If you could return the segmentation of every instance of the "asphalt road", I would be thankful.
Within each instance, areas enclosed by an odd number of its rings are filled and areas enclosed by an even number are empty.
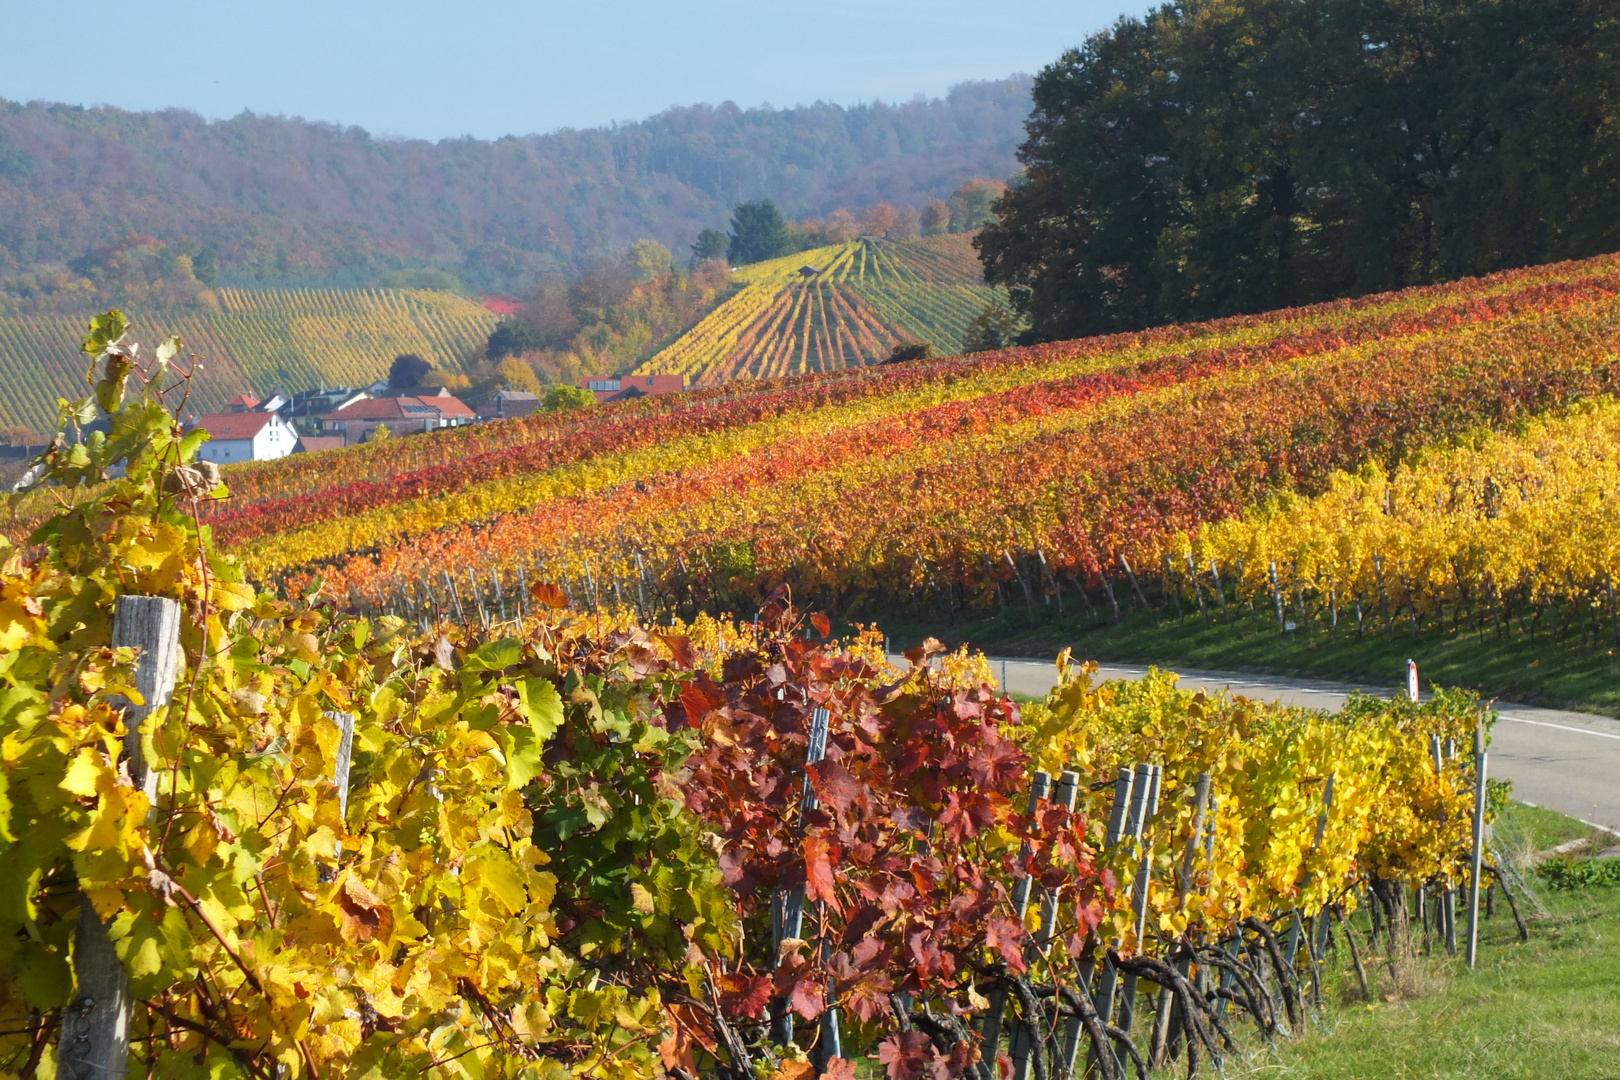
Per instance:
[[[1498,702],[1499,721],[1492,730],[1487,769],[1491,777],[1512,779],[1515,798],[1559,811],[1610,830],[1620,831],[1620,721],[1594,715]],[[1225,690],[1254,699],[1337,711],[1352,690],[1383,696],[1393,693],[1389,688],[1359,687],[1348,684],[1204,671],[1181,671],[1181,685],[1190,689]],[[1041,696],[1057,683],[1055,665],[1044,662],[995,659],[992,663],[998,677],[1005,662],[1005,680],[1010,691]],[[1146,668],[1104,665],[1099,672],[1100,680],[1141,678]]]

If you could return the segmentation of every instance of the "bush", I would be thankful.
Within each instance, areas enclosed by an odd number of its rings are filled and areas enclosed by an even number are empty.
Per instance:
[[[1583,859],[1561,858],[1547,861],[1537,868],[1537,873],[1551,890],[1570,891],[1592,887],[1620,885],[1620,859]]]
[[[597,403],[594,393],[583,388],[565,384],[558,384],[551,387],[546,393],[543,404],[547,411],[564,411],[591,406]]]

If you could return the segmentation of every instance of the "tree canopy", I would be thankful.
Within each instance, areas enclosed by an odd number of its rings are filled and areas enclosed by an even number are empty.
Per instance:
[[[734,266],[770,259],[788,252],[789,242],[786,222],[774,201],[765,199],[755,202],[740,203],[733,208],[728,258]]]
[[[722,230],[707,227],[698,235],[697,239],[690,247],[693,267],[710,260],[725,258],[730,241],[728,235]]]
[[[1056,339],[1358,295],[1620,247],[1620,189],[1614,182],[1620,139],[1615,104],[1620,86],[1614,5],[1577,0],[1190,0],[1116,23],[1040,72],[1020,158],[1027,169],[977,240],[989,282],[1009,286],[1034,325],[1027,339]]]
[[[397,356],[392,362],[389,369],[388,384],[391,389],[408,389],[418,387],[426,375],[433,370],[431,364],[416,354],[407,353]]]
[[[60,270],[133,232],[192,258],[195,278],[204,285],[364,287],[395,270],[438,267],[475,292],[514,295],[557,280],[642,236],[673,247],[722,222],[729,205],[770,195],[794,218],[877,202],[919,205],[973,176],[1007,176],[1028,107],[1028,78],[958,85],[940,99],[841,107],[824,103],[786,109],[701,105],[676,108],[636,123],[493,140],[447,139],[435,143],[374,136],[356,127],[247,114],[212,122],[184,111],[139,112],[0,100],[0,301],[41,287],[16,278]]]

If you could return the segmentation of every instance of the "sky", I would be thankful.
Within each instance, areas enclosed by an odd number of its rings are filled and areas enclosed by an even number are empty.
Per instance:
[[[702,102],[786,106],[824,100],[844,105],[937,96],[959,82],[1033,72],[1117,17],[1146,9],[1120,0],[1025,0],[1016,6],[977,0],[611,0],[388,0],[147,0],[0,0],[0,98],[146,110],[179,106],[214,120],[251,112],[358,125],[382,136],[494,138],[639,119],[669,107]]]

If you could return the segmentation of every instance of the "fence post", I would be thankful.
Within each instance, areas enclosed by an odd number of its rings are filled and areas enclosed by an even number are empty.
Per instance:
[[[1139,840],[1144,825],[1149,794],[1153,784],[1154,765],[1140,762],[1128,786],[1130,809],[1122,832],[1114,833],[1112,821],[1109,830],[1118,842]],[[1099,1017],[1106,1026],[1113,1018],[1118,983],[1118,971],[1112,962],[1105,959],[1102,977],[1096,999],[1096,1006]],[[1125,1061],[1126,1055],[1110,1046],[1094,1048],[1097,1053],[1114,1053],[1117,1061]],[[1128,986],[1134,992],[1134,980],[1128,980]],[[1116,938],[1114,943],[1116,947],[1123,942]],[[1117,803],[1114,817],[1119,816]],[[1121,1012],[1123,1018],[1124,1009],[1122,1005]]]
[[[351,762],[356,721],[356,714],[326,710],[324,716],[339,726],[340,740],[333,773],[333,781],[338,790],[340,809],[340,819],[346,823],[347,805],[349,798]],[[335,856],[341,856],[342,844],[341,840],[335,843]]]
[[[1136,827],[1136,837],[1141,843],[1141,863],[1134,883],[1133,904],[1134,926],[1138,951],[1142,953],[1146,924],[1148,887],[1151,876],[1151,849],[1142,838],[1146,821],[1157,813],[1163,773],[1162,766],[1152,765],[1149,777],[1149,793]],[[1133,1027],[1138,976],[1133,973],[1127,975],[1122,988],[1119,1027],[1129,1036]],[[1123,1073],[1130,1061],[1122,1047],[1115,1052]]]
[[[1224,586],[1219,573],[1215,559],[1212,555],[1209,560],[1210,567],[1215,586],[1216,595],[1220,605],[1223,621],[1230,623],[1230,618],[1224,594]]]
[[[1047,892],[1042,905],[1040,927],[1032,941],[1024,948],[1025,965],[1033,965],[1050,940],[1058,913],[1059,895],[1055,889]],[[1046,1054],[1046,1048],[1033,1046],[1031,1029],[1025,1024],[1020,1024],[1015,1030],[1012,1042],[1013,1080],[1024,1080],[1028,1071],[1030,1054],[1035,1053]],[[1074,808],[1080,778],[1076,772],[1066,770],[1061,775],[1053,794],[1052,802],[1071,812]]]
[[[80,991],[64,1015],[59,1058],[63,1080],[105,1080],[124,1076],[127,1070],[129,1031],[132,1012],[126,972],[90,899],[81,899],[74,950],[75,977]],[[142,748],[141,730],[149,716],[168,707],[179,668],[180,605],[172,599],[125,595],[116,600],[112,646],[137,648],[136,686],[146,704],[126,704],[123,758],[128,762],[133,785],[155,803],[158,773],[148,769]]]
[[[1466,948],[1466,961],[1471,970],[1476,963],[1480,876],[1482,869],[1482,855],[1486,794],[1487,756],[1485,746],[1483,721],[1477,718],[1474,740],[1475,772],[1475,792],[1469,897],[1468,937]]]
[[[998,985],[991,993],[982,1031],[982,1057],[993,1069],[996,1062],[1007,1002],[1007,991]],[[1048,794],[1050,786],[1050,775],[1042,770],[1032,774],[1026,814],[1032,817]],[[1027,912],[1031,888],[1031,879],[1027,874],[1014,882],[1012,900],[1018,922],[1022,925]],[[1026,857],[1030,854],[1027,843],[1021,854]]]
[[[782,898],[780,923],[772,952],[779,952],[781,942],[788,939],[800,939],[802,931],[806,887],[802,884]],[[818,708],[813,711],[806,757],[807,767],[823,759],[831,714],[827,709]],[[791,1010],[785,1010],[774,1026],[778,1041],[785,1044],[793,1039],[793,1022]],[[801,801],[801,832],[803,815],[815,809],[818,803],[809,774],[804,777]]]
[[[1197,776],[1194,789],[1195,807],[1193,826],[1184,853],[1178,881],[1178,906],[1184,906],[1192,886],[1193,869],[1202,840],[1212,779],[1210,772],[1203,772]],[[1154,1067],[1161,1067],[1170,1046],[1174,1045],[1172,1027],[1179,1015],[1174,994],[1169,986],[1160,990],[1154,1027],[1150,1041],[1149,1064]],[[1178,973],[1185,977],[1190,973],[1191,959],[1184,957],[1176,962]]]

